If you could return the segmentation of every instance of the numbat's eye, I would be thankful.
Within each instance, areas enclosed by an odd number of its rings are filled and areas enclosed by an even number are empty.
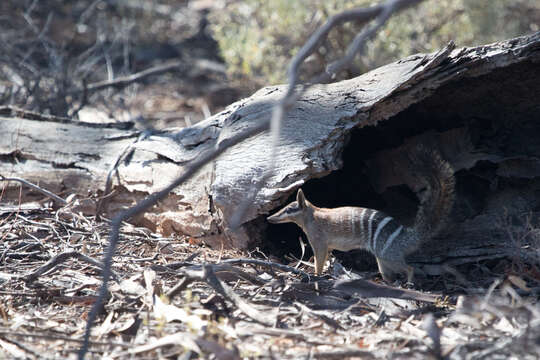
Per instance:
[[[290,209],[289,207],[286,211],[287,215],[288,214],[294,213],[297,209],[292,207]]]

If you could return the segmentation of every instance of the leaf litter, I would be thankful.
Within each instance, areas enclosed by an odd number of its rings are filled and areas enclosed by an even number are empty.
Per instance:
[[[474,270],[485,269],[485,275],[464,287],[463,280],[448,276],[424,280],[415,290],[397,284],[386,285],[377,277],[346,270],[335,261],[325,276],[317,277],[306,262],[288,265],[250,256],[239,251],[210,249],[181,237],[164,237],[126,223],[122,228],[121,239],[113,264],[114,277],[102,312],[93,328],[88,359],[144,359],[149,358],[182,359],[198,358],[231,359],[251,358],[270,359],[314,358],[318,359],[377,358],[499,359],[504,358],[536,359],[540,351],[540,279],[516,273],[494,273],[484,264]],[[85,329],[88,313],[97,296],[100,284],[101,260],[107,244],[109,225],[107,221],[51,208],[28,205],[0,212],[0,299],[0,358],[75,358]],[[528,273],[538,273],[537,264],[530,264]],[[467,268],[460,268],[461,274],[467,274]],[[493,268],[506,268],[497,263]]]

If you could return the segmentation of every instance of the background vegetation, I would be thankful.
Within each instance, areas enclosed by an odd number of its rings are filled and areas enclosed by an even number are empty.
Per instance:
[[[368,70],[418,52],[432,52],[442,47],[452,39],[459,46],[475,46],[540,30],[540,3],[536,0],[439,0],[428,1],[393,18],[377,36],[369,42],[365,50],[352,67],[342,74],[341,78],[353,77]],[[284,70],[291,56],[298,50],[309,35],[330,16],[348,8],[369,5],[375,2],[367,0],[271,0],[265,1],[248,0],[234,2],[226,10],[215,13],[211,20],[212,28],[230,72],[236,76],[252,78],[261,84],[272,84],[285,82]],[[360,26],[356,24],[347,24],[332,31],[328,39],[320,48],[316,56],[312,56],[304,71],[305,76],[321,71],[328,62],[341,55]]]
[[[359,0],[73,0],[2,0],[0,7],[0,105],[10,105],[47,114],[75,117],[91,122],[98,117],[104,121],[144,119],[158,127],[190,125],[262,86],[284,82],[287,63],[311,33],[330,16],[348,8],[372,5],[373,1]],[[458,46],[473,46],[538,31],[540,22],[540,2],[535,0],[427,0],[422,4],[391,19],[350,67],[338,75],[338,79],[349,78],[414,53],[435,51],[453,39]],[[362,24],[350,23],[333,30],[327,40],[302,68],[304,77],[322,71],[327,63],[340,56]],[[142,73],[151,74],[130,82],[118,83],[119,79]],[[172,62],[178,63],[164,71],[148,71]],[[210,65],[197,69],[201,59]]]

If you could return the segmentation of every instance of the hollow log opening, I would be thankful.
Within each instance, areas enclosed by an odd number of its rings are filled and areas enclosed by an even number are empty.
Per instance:
[[[513,238],[510,233],[523,233],[524,228],[537,226],[540,210],[540,103],[540,72],[536,63],[525,62],[508,66],[474,78],[464,78],[441,87],[430,96],[375,126],[358,127],[351,131],[343,151],[343,168],[324,177],[307,181],[302,188],[310,202],[321,207],[360,206],[383,210],[406,224],[412,224],[419,201],[402,175],[409,170],[399,165],[399,154],[407,143],[429,143],[438,147],[456,171],[456,201],[449,226],[441,238],[425,246],[421,256],[412,256],[412,260],[440,262],[461,256],[481,256],[483,247],[517,247],[516,238],[522,241],[540,240],[533,235]],[[305,236],[294,223],[267,226],[265,244],[267,253],[282,256],[289,253],[300,256],[300,249],[297,239]],[[351,252],[343,264],[363,270],[376,267],[372,257],[359,256],[357,252]],[[296,199],[293,193],[286,203]],[[311,255],[311,249],[307,249],[306,258]]]

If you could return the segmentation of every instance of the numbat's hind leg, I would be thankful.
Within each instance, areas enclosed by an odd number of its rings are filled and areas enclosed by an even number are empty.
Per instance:
[[[396,274],[406,274],[408,283],[413,283],[414,279],[414,268],[406,263],[400,263],[390,262],[383,260],[379,258],[376,258],[379,270],[382,276],[385,281],[390,283],[394,281],[396,277]]]

